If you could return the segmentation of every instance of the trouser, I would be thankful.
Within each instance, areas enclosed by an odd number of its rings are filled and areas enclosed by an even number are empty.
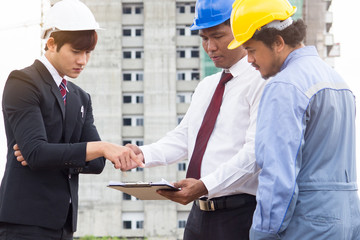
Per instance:
[[[256,205],[256,200],[255,196],[246,194],[234,195],[210,199],[211,201],[205,203],[210,206],[209,209],[203,210],[200,209],[201,205],[201,200],[194,201],[191,211],[186,224],[184,235],[184,240],[249,240],[249,232],[252,222],[252,218]]]

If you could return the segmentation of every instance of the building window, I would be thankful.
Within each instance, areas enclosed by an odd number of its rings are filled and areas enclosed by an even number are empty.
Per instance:
[[[191,75],[191,80],[199,80],[200,76],[199,72],[192,72]]]
[[[132,97],[130,96],[123,96],[123,103],[131,103]]]
[[[124,3],[123,6],[123,14],[142,14],[143,12],[143,6],[142,4],[138,4]]]
[[[128,94],[124,94],[123,97],[123,103],[126,104],[139,104],[143,103],[143,94],[141,93],[130,93]]]
[[[191,69],[187,70],[181,70],[177,71],[177,80],[182,81],[200,80],[200,76],[199,69]]]
[[[186,171],[186,163],[178,163],[178,171]]]
[[[185,36],[185,28],[178,28],[177,31],[177,35],[181,36]]]
[[[135,58],[139,59],[142,58],[142,51],[136,51],[135,54]]]
[[[143,139],[123,139],[123,145],[130,144],[134,144],[138,146],[142,146],[144,142]]]
[[[144,121],[143,118],[137,118],[136,121],[136,126],[143,126],[144,125]]]
[[[177,3],[177,12],[181,14],[190,13],[195,13],[195,3]]]
[[[143,34],[143,29],[135,29],[135,36],[142,36]]]
[[[185,80],[185,73],[177,73],[177,80]]]
[[[142,229],[144,225],[144,213],[142,212],[125,212],[122,214],[123,228],[126,229]]]
[[[128,59],[132,58],[131,57],[131,52],[129,51],[124,51],[123,54],[123,58]]]
[[[191,92],[181,92],[183,93],[178,93],[177,96],[177,103],[189,103],[191,102],[191,98],[193,93]]]
[[[143,10],[143,7],[138,6],[140,7],[135,7],[135,14],[142,14]]]
[[[177,8],[179,13],[185,13],[185,6],[178,6]]]
[[[132,11],[131,7],[123,7],[123,14],[131,14],[132,12]]]
[[[123,200],[131,200],[131,195],[127,194],[128,193],[123,193]]]
[[[132,227],[131,221],[130,221],[126,220],[128,221],[123,221],[123,228],[126,229],[131,229]]]
[[[131,58],[134,59],[138,59],[143,58],[143,50],[133,49],[128,49],[124,51],[123,52],[123,57],[127,59]]]
[[[143,73],[139,73],[137,74],[136,75],[136,81],[143,81]]]
[[[123,80],[126,81],[143,81],[143,72],[133,71],[125,71],[127,72],[123,72]]]
[[[177,53],[177,57],[180,58],[185,58],[185,51],[183,50],[178,50]]]
[[[177,121],[179,125],[180,123],[184,117],[182,114],[181,116],[177,116]]]
[[[131,29],[123,29],[123,36],[131,36]]]
[[[143,96],[136,96],[136,103],[143,103]]]
[[[178,100],[177,103],[185,103],[185,96],[178,94],[177,97]]]
[[[199,56],[199,50],[192,50],[191,53],[191,57],[194,58],[198,58]]]
[[[132,119],[130,118],[123,118],[123,125],[126,126],[131,126],[132,124]]]
[[[143,126],[144,120],[142,116],[125,116],[127,117],[123,117],[123,126]]]
[[[123,36],[126,37],[133,37],[137,36],[138,37],[143,35],[143,29],[142,27],[128,26],[123,28]]]
[[[199,30],[192,30],[191,33],[192,36],[195,36],[199,34]]]
[[[178,48],[177,51],[177,57],[180,58],[198,58],[199,56],[199,51],[198,47],[190,47],[192,48],[186,47],[188,48]]]
[[[143,221],[136,221],[136,228],[139,229],[143,229]]]
[[[178,228],[185,228],[186,224],[186,220],[179,220],[178,223]]]

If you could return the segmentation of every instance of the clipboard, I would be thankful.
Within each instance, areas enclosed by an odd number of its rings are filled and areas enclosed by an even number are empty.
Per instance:
[[[180,189],[175,187],[167,182],[167,181],[162,179],[162,181],[158,182],[120,182],[110,181],[107,187],[115,189],[136,197],[137,198],[143,200],[170,200],[155,192],[160,189],[162,190],[179,191]]]

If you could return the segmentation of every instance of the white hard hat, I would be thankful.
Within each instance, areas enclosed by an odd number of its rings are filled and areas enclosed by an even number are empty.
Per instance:
[[[94,16],[90,10],[85,4],[78,0],[63,0],[58,2],[51,7],[45,16],[45,19],[41,36],[44,40],[45,39],[50,36],[51,32],[60,31],[74,31],[91,30],[95,30],[100,29],[99,25],[96,21]]]

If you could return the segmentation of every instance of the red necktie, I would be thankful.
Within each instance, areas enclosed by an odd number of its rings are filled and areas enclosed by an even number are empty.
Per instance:
[[[200,177],[201,162],[209,139],[212,133],[221,106],[225,85],[228,81],[232,79],[231,73],[227,73],[223,72],[221,79],[217,86],[210,103],[204,116],[203,121],[200,128],[197,136],[193,153],[190,162],[187,173],[186,178],[192,178],[199,179]]]
[[[66,103],[66,95],[67,93],[66,89],[67,81],[64,79],[62,79],[62,81],[59,87],[60,91],[61,92],[64,103],[65,106]]]

